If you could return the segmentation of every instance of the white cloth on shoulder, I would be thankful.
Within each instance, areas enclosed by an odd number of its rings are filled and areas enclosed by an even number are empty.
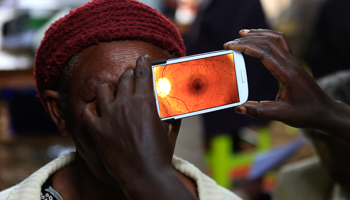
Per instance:
[[[39,200],[42,186],[49,177],[49,176],[70,163],[75,159],[76,152],[71,152],[52,161],[34,173],[26,179],[20,183],[12,187],[0,192],[0,200]],[[199,200],[240,200],[242,199],[230,191],[220,186],[213,180],[204,174],[197,168],[193,165],[188,162],[174,156],[173,159],[173,165],[178,171],[191,178],[196,182],[199,196]]]

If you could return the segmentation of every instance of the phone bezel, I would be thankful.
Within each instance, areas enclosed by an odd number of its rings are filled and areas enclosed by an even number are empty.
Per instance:
[[[164,63],[160,64],[152,65],[153,86],[154,90],[154,94],[156,99],[157,111],[159,116],[162,121],[175,120],[184,118],[215,111],[228,108],[234,107],[242,104],[247,101],[249,93],[248,88],[248,83],[245,64],[244,59],[241,53],[236,51],[230,50],[220,50],[222,51],[217,51],[183,57],[164,60]],[[193,60],[199,59],[228,54],[232,53],[234,57],[234,63],[236,72],[236,76],[239,98],[239,102],[224,105],[215,107],[183,114],[165,118],[161,118],[159,107],[157,91],[154,73],[154,68],[158,66],[166,65]]]

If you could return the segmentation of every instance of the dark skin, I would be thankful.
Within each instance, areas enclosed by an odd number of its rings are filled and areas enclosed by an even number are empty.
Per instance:
[[[244,52],[246,54],[260,58],[264,64],[283,85],[276,97],[274,102],[267,101],[263,102],[248,102],[236,108],[237,113],[246,114],[259,119],[270,119],[280,121],[295,127],[317,129],[326,132],[322,134],[316,133],[311,135],[313,141],[323,164],[332,177],[346,190],[350,192],[350,175],[348,157],[350,141],[349,131],[350,113],[349,106],[341,102],[332,100],[322,91],[309,74],[298,62],[294,56],[283,34],[267,30],[240,31],[241,39],[235,40],[234,44],[230,43],[226,43],[224,47]]]
[[[140,41],[116,41],[92,46],[84,50],[79,56],[78,63],[73,70],[70,82],[70,98],[71,116],[66,120],[59,103],[57,91],[49,90],[45,91],[49,111],[60,132],[64,135],[71,135],[76,147],[78,158],[70,165],[56,173],[53,180],[53,185],[62,195],[64,199],[104,199],[108,198],[115,199],[153,199],[158,196],[160,200],[169,194],[175,198],[194,199],[197,194],[194,182],[174,169],[171,162],[176,139],[181,122],[177,121],[172,124],[161,123],[155,107],[150,69],[151,59],[161,59],[171,57],[160,48],[148,43]],[[151,55],[139,57],[145,54]],[[179,195],[178,191],[182,191]]]
[[[347,143],[340,139],[329,134],[313,132],[310,136],[317,152],[320,158],[322,164],[325,168],[331,177],[341,185],[341,187],[347,191],[350,191],[350,162],[348,158],[350,151],[350,147]]]
[[[54,177],[54,186],[66,199],[103,199],[107,198],[134,199],[195,199],[196,193],[194,183],[188,178],[177,172],[171,165],[171,159],[180,122],[176,122],[169,126],[162,123],[157,115],[153,93],[151,73],[151,58],[140,55],[148,54],[154,59],[168,58],[161,49],[153,45],[142,42],[135,45],[133,42],[119,46],[119,42],[102,43],[88,48],[82,52],[79,67],[73,70],[73,77],[71,81],[70,101],[72,116],[72,121],[65,117],[59,103],[57,91],[46,90],[45,94],[49,111],[60,132],[64,135],[71,135],[76,146],[78,157],[72,164],[58,171]],[[256,118],[278,120],[296,127],[305,127],[319,129],[332,134],[347,143],[350,142],[350,109],[347,105],[331,100],[317,85],[309,74],[305,71],[292,54],[288,44],[282,34],[266,30],[240,31],[241,38],[225,44],[224,48],[243,52],[248,55],[260,58],[263,63],[283,85],[274,102],[248,102],[236,108],[237,113],[247,114]]]
[[[236,107],[236,112],[249,115],[258,119],[262,119],[277,120],[294,127],[303,128],[311,128],[320,130],[329,133],[341,139],[350,144],[350,107],[342,102],[334,101],[324,93],[311,76],[302,66],[293,55],[289,46],[283,34],[269,30],[244,30],[240,32],[241,38],[225,44],[223,48],[239,51],[251,56],[259,58],[265,66],[282,84],[282,86],[277,95],[275,101],[248,102],[240,106]]]

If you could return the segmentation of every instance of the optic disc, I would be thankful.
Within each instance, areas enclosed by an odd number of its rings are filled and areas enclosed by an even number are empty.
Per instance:
[[[166,78],[161,78],[157,80],[156,85],[157,93],[159,97],[164,98],[170,93],[171,89],[171,85],[168,79]]]

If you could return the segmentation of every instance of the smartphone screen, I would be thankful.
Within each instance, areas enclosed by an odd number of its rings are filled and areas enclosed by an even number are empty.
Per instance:
[[[169,64],[154,66],[153,71],[158,108],[160,116],[162,119],[208,109],[234,103],[240,102],[239,90],[237,83],[235,64],[233,52],[222,55],[214,56]]]

